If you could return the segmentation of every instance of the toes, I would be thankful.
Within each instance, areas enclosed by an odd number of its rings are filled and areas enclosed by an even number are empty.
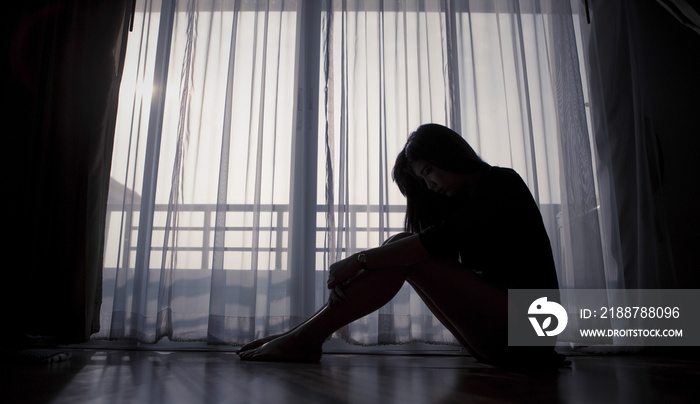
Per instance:
[[[249,350],[241,352],[238,353],[239,357],[244,360],[251,360],[255,356],[257,349],[253,349],[255,350]]]

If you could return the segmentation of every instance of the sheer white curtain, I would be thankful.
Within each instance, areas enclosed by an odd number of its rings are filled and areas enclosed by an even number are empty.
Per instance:
[[[290,187],[296,93],[295,83],[299,2],[146,1],[137,3],[136,23],[128,44],[129,64],[123,78],[113,166],[104,278],[104,294],[101,336],[153,342],[165,336],[175,340],[206,340],[213,343],[237,343],[263,333],[280,331],[291,325],[288,260]]]
[[[332,0],[322,1],[143,1],[138,2],[135,28],[130,37],[120,103],[108,217],[101,332],[94,337],[154,342],[161,338],[235,344],[289,328],[321,306],[327,296],[323,280],[329,263],[352,252],[380,244],[388,235],[402,230],[405,201],[390,179],[393,163],[408,134],[422,122],[444,123],[461,133],[489,164],[514,167],[528,183],[543,212],[563,287],[605,287],[615,283],[615,257],[601,233],[595,164],[588,133],[585,84],[580,71],[577,1]],[[407,285],[390,304],[336,334],[345,341],[363,345],[410,342],[455,343]]]
[[[587,95],[580,59],[581,29],[577,4],[564,1],[338,1],[332,2],[329,29],[329,81],[326,143],[329,150],[327,168],[332,171],[333,192],[326,192],[327,207],[338,209],[329,216],[329,262],[362,248],[375,245],[400,225],[401,216],[395,217],[391,208],[403,200],[390,179],[391,166],[408,133],[422,123],[436,121],[459,131],[488,163],[515,168],[526,181],[539,204],[552,244],[562,288],[595,288],[616,287],[617,273],[615,251],[604,244],[597,194],[597,182],[586,111]],[[403,343],[411,341],[454,342],[408,286],[387,306],[342,330],[340,336],[353,343]],[[371,220],[364,220],[363,237],[352,232],[358,211]]]

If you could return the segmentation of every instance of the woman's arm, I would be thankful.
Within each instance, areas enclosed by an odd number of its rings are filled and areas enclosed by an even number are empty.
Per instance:
[[[366,265],[367,271],[373,271],[391,267],[406,266],[422,262],[431,258],[428,250],[426,250],[417,234],[409,235],[403,234],[393,237],[381,246],[364,251],[366,258]],[[331,265],[329,273],[328,288],[331,289],[359,275],[362,269],[358,259],[359,253],[350,256]]]
[[[407,266],[425,261],[431,258],[431,256],[427,249],[424,247],[418,234],[410,234],[402,233],[385,242],[382,246],[365,251],[367,258],[366,266],[368,271],[375,270],[380,270],[383,268],[403,266]]]

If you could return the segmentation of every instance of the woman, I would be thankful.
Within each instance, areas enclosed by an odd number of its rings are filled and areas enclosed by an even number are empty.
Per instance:
[[[327,286],[331,290],[328,303],[312,317],[286,333],[257,340],[242,347],[238,354],[245,360],[294,361],[318,361],[322,354],[322,344],[337,329],[380,308],[394,296],[406,281],[411,285],[438,319],[453,333],[457,340],[479,360],[500,365],[559,366],[564,358],[549,347],[512,348],[507,346],[507,289],[557,289],[558,285],[549,241],[538,209],[526,185],[514,170],[487,165],[459,134],[441,125],[427,123],[410,135],[394,166],[393,177],[401,192],[407,197],[406,232],[393,236],[381,246],[348,257],[331,265]]]

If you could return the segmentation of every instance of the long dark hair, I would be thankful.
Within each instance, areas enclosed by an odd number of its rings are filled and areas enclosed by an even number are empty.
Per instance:
[[[424,124],[410,134],[402,151],[398,155],[392,173],[393,178],[403,195],[407,197],[407,207],[405,221],[405,232],[417,233],[446,218],[456,209],[456,198],[443,196],[429,190],[421,179],[417,178],[412,169],[412,163],[420,160],[424,160],[437,167],[458,174],[475,174],[489,167],[477,154],[461,135],[446,127],[438,124]]]

